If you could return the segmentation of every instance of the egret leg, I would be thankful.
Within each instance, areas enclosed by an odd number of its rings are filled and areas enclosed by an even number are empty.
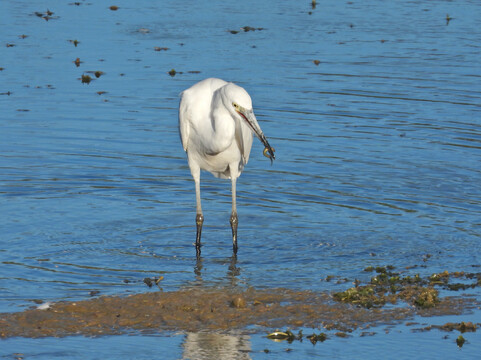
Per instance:
[[[232,211],[230,219],[231,229],[232,227],[233,246],[233,250],[234,254],[237,254],[238,247],[237,242],[237,237],[238,219],[236,207],[236,181],[237,177],[233,176],[232,177]]]
[[[203,214],[197,214],[196,217],[196,226],[197,230],[196,237],[196,252],[198,257],[200,256],[201,252],[201,235],[203,222],[204,218],[203,219]]]
[[[232,230],[233,242],[233,250],[234,254],[237,254],[238,247],[237,242],[237,236],[238,218],[237,213],[233,211],[231,215],[230,220]]]
[[[198,168],[194,170],[191,168],[192,175],[194,179],[195,183],[196,199],[196,226],[197,230],[196,237],[196,252],[198,258],[201,253],[201,239],[202,227],[204,218],[201,206],[200,185],[200,169]]]

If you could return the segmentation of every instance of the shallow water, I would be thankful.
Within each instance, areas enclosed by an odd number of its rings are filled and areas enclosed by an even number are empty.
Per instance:
[[[92,290],[104,295],[149,291],[142,279],[162,275],[164,292],[186,286],[223,286],[286,287],[317,290],[346,289],[346,285],[323,281],[328,276],[369,279],[364,267],[391,264],[399,269],[419,265],[412,273],[429,274],[440,271],[475,271],[481,263],[481,144],[480,31],[478,22],[481,6],[475,1],[397,2],[389,5],[375,0],[358,2],[326,1],[312,9],[310,2],[211,2],[207,5],[196,2],[118,2],[119,11],[109,11],[110,2],[49,3],[52,14],[48,21],[34,14],[47,12],[46,5],[20,1],[0,3],[2,30],[0,55],[0,211],[3,221],[0,249],[0,312],[19,311],[33,305],[32,299],[47,301],[86,299]],[[243,85],[253,98],[255,113],[278,158],[272,166],[262,155],[262,145],[255,140],[249,163],[238,182],[239,254],[233,268],[230,233],[230,183],[202,174],[204,221],[202,260],[195,260],[195,199],[192,181],[177,131],[178,94],[197,81],[214,75]],[[69,342],[89,358],[123,342],[123,336],[100,339],[38,340],[4,340],[1,355],[35,350],[41,342],[51,344],[52,352],[38,357],[49,358]],[[426,339],[429,353],[435,354],[444,340],[427,342],[441,333],[412,336],[404,329],[401,334],[333,340],[331,357],[343,357],[345,342],[366,351],[404,341],[416,344]],[[167,334],[159,337],[134,335],[135,346],[122,345],[126,356],[161,342],[171,357],[180,357],[184,335]],[[271,343],[259,335],[253,335],[251,357],[261,358]],[[302,356],[323,356],[324,347],[304,347]],[[88,86],[80,81],[83,73],[94,78]],[[461,351],[479,346],[479,336]],[[243,32],[241,26],[252,26],[263,30]],[[85,343],[92,343],[92,354],[85,350]],[[481,320],[478,311],[468,318]],[[178,73],[172,78],[168,73],[173,67]],[[105,72],[98,79],[91,71]],[[82,62],[78,68],[73,62],[78,57]]]
[[[36,339],[15,339],[4,341],[11,349],[29,349],[12,351],[4,358],[13,358],[17,356],[25,358],[57,359],[86,359],[86,347],[93,348],[102,355],[91,358],[115,359],[126,358],[133,354],[139,359],[167,358],[186,359],[264,359],[280,358],[285,359],[348,358],[383,358],[410,359],[414,358],[435,359],[433,348],[445,358],[456,358],[460,356],[467,358],[476,358],[480,352],[475,343],[467,343],[459,350],[455,344],[456,334],[434,331],[424,333],[414,332],[410,329],[386,326],[374,334],[357,332],[348,338],[335,337],[314,345],[306,339],[302,342],[274,342],[266,339],[265,335],[253,334],[220,334],[215,337],[210,334],[166,334],[162,336],[152,335],[121,335],[113,337],[86,338],[82,337]],[[475,334],[465,334],[465,339],[475,339]],[[313,333],[307,330],[306,334]]]

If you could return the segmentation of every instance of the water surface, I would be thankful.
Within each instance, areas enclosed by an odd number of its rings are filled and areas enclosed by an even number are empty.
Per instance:
[[[479,3],[475,1],[383,2],[374,0],[358,2],[325,1],[312,8],[310,2],[166,2],[118,2],[119,10],[111,11],[107,2],[51,3],[1,1],[0,92],[0,212],[3,218],[0,251],[0,312],[20,311],[35,304],[31,300],[53,301],[86,299],[93,290],[103,295],[150,291],[142,281],[145,277],[164,276],[163,291],[189,286],[285,287],[317,290],[345,289],[349,285],[323,281],[328,276],[369,279],[364,267],[390,264],[399,269],[416,266],[411,272],[426,275],[443,270],[474,272],[481,263],[481,189],[481,115]],[[195,189],[179,139],[177,127],[178,93],[205,77],[219,77],[243,85],[252,96],[257,117],[277,155],[273,166],[262,155],[262,145],[256,140],[247,167],[238,182],[239,252],[234,273],[231,266],[230,211],[230,183],[202,173],[204,221],[202,260],[195,260]],[[21,339],[2,341],[2,356],[28,350],[42,358],[63,357],[72,344],[82,350],[77,357],[119,357],[101,350],[121,346],[124,355],[139,353],[120,336],[100,339],[36,340]],[[340,351],[346,344],[366,352],[408,342],[426,347],[434,355],[441,345],[454,352],[457,348],[440,333],[413,334],[405,327],[400,333],[331,341],[333,358],[349,355]],[[172,358],[181,357],[184,334],[166,334],[159,337],[139,336],[129,338],[147,350],[160,341]],[[263,358],[270,343],[259,335],[253,335],[251,358]],[[324,356],[325,347],[303,347],[291,356]],[[479,349],[479,336],[473,335],[463,352]],[[52,352],[36,353],[39,344],[48,344]],[[82,74],[92,76],[91,84],[81,83]],[[412,355],[400,344],[400,354],[409,359]],[[263,29],[244,33],[244,25]],[[480,319],[478,312],[468,318]],[[94,71],[104,72],[96,79]],[[92,353],[84,348],[91,343]]]

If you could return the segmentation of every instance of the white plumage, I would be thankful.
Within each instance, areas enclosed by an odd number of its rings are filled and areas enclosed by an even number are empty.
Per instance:
[[[197,229],[196,246],[198,255],[200,255],[200,241],[203,218],[200,195],[200,170],[207,170],[217,177],[232,180],[232,214],[230,219],[233,236],[233,250],[237,253],[237,225],[238,221],[236,207],[236,180],[243,170],[249,159],[254,133],[265,146],[264,154],[271,159],[275,159],[274,153],[262,131],[253,112],[251,99],[248,93],[241,87],[220,79],[210,78],[199,82],[182,92],[179,110],[179,129],[183,148],[187,153],[189,166],[195,182],[196,191],[197,213],[196,219]]]

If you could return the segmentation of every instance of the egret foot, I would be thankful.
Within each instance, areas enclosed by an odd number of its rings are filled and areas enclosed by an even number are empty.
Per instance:
[[[201,250],[201,237],[202,227],[204,219],[203,214],[197,214],[196,217],[197,234],[196,235],[196,250],[197,256],[200,256]]]
[[[237,244],[237,233],[238,221],[238,217],[236,212],[233,212],[230,218],[231,228],[232,228],[233,244],[233,250],[234,254],[237,254],[238,247]]]

